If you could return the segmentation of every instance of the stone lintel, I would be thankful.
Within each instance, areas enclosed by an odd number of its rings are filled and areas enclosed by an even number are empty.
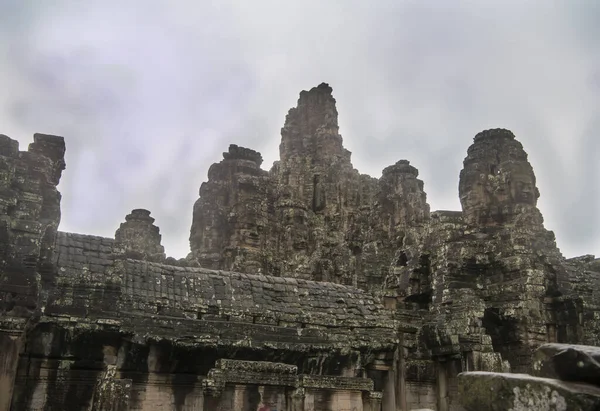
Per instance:
[[[284,386],[299,388],[308,388],[373,392],[374,384],[372,380],[368,378],[321,375],[297,375],[297,366],[288,364],[258,361],[246,361],[227,359],[218,359],[214,368],[209,371],[208,378],[204,384],[206,389],[218,392],[222,390],[226,383]]]
[[[227,359],[219,359],[216,363],[215,367],[222,370],[245,372],[249,371],[263,373],[285,374],[290,375],[296,375],[298,370],[297,366],[283,363],[268,362],[262,361],[251,361]]]
[[[370,392],[374,390],[374,384],[372,380],[368,378],[332,376],[324,375],[299,375],[299,383],[301,387],[308,388],[342,390],[365,391]]]

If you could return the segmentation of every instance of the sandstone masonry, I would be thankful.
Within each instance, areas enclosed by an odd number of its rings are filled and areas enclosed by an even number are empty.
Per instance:
[[[160,233],[149,210],[133,209],[111,238],[60,232],[60,194],[56,189],[65,166],[63,137],[36,134],[27,152],[20,151],[16,141],[0,136],[0,411],[65,410],[127,411],[131,410],[216,411],[386,411],[428,409],[441,411],[471,409],[478,404],[459,400],[470,389],[515,381],[514,374],[488,374],[484,372],[535,373],[537,348],[547,343],[600,345],[600,261],[591,255],[566,260],[556,246],[554,234],[544,228],[535,175],[522,145],[509,130],[493,129],[477,134],[467,152],[458,186],[462,211],[431,211],[417,169],[405,159],[385,168],[379,180],[357,172],[339,134],[337,104],[327,83],[300,93],[297,107],[290,109],[281,132],[280,158],[267,172],[257,151],[231,144],[221,161],[212,165],[194,206],[188,257],[179,261],[165,255]]]

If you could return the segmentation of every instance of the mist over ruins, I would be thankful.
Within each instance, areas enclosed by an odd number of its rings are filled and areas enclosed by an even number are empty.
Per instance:
[[[600,349],[591,346],[600,345],[600,260],[591,255],[564,259],[536,204],[540,195],[525,149],[510,130],[498,128],[465,137],[466,156],[457,183],[462,211],[431,211],[418,170],[403,158],[385,168],[379,179],[359,173],[352,165],[350,152],[344,148],[332,88],[324,83],[300,94],[297,106],[289,110],[281,131],[280,158],[268,171],[261,168],[263,156],[254,150],[232,144],[210,168],[192,211],[189,256],[178,260],[165,255],[157,222],[146,209],[135,209],[120,222],[116,221],[114,239],[59,231],[61,194],[56,190],[65,166],[64,155],[70,137],[36,134],[27,151],[19,151],[18,142],[0,134],[0,242],[2,255],[0,277],[0,411],[149,411],[389,411],[426,409],[442,411],[529,410],[600,410]]]

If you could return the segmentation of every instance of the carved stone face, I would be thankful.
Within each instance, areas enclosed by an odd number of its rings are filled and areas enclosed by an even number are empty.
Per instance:
[[[284,228],[288,236],[292,247],[296,250],[306,249],[308,242],[308,236],[307,217],[305,211],[294,209],[285,210],[284,224]]]
[[[517,172],[512,175],[509,183],[511,196],[512,200],[516,203],[535,205],[538,197],[533,177],[525,172]]]
[[[465,207],[470,209],[471,208],[476,208],[485,207],[489,202],[488,196],[486,194],[486,190],[482,182],[477,181],[472,185],[471,189],[467,191],[465,198]]]

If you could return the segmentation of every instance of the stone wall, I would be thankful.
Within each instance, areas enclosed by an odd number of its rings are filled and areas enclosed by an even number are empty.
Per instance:
[[[360,289],[299,279],[226,272],[131,259],[128,255],[147,248],[145,242],[136,242],[137,246],[127,250],[121,241],[101,237],[59,232],[55,244],[52,272],[41,310],[45,313],[31,324],[25,334],[26,347],[13,347],[16,372],[11,410],[57,409],[88,410],[150,410],[154,409],[195,410],[286,409],[304,410],[313,401],[325,408],[323,397],[330,403],[326,409],[337,410],[344,404],[362,405],[364,396],[373,391],[373,381],[362,376],[374,361],[387,362],[397,343],[395,320],[374,296]],[[288,383],[279,372],[283,369],[290,375]]]

